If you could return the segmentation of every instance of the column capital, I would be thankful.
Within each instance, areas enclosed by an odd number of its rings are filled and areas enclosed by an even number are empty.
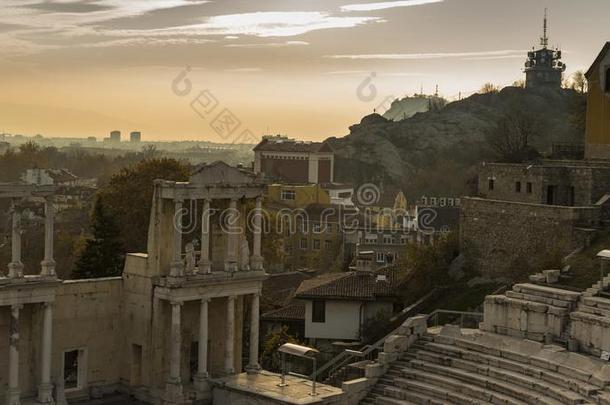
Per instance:
[[[23,309],[24,305],[22,304],[12,304],[11,306],[11,310],[14,311],[18,311],[22,309]]]
[[[235,301],[237,297],[238,296],[232,295],[231,296],[227,296],[227,300],[231,301]]]
[[[50,308],[48,307],[53,308],[55,306],[55,302],[49,301],[47,301],[40,304],[45,308]]]
[[[209,303],[211,301],[211,297],[204,297],[200,299],[201,303]]]
[[[184,301],[172,300],[169,301],[170,305],[175,306],[182,306],[184,305]]]

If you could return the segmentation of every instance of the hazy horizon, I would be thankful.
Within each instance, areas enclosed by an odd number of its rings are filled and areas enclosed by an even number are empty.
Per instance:
[[[610,13],[610,1],[530,0],[411,0],[378,2],[349,0],[267,1],[141,0],[4,0],[0,6],[0,68],[4,85],[0,100],[0,132],[53,136],[106,136],[112,129],[142,131],[144,140],[202,140],[230,143],[247,130],[257,139],[264,133],[280,133],[307,141],[348,134],[348,127],[391,97],[401,97],[421,91],[432,95],[438,83],[440,94],[451,99],[474,92],[486,81],[505,86],[524,77],[522,72],[527,50],[539,45],[544,7],[549,8],[550,44],[562,47],[568,74],[588,68],[606,40],[610,40],[605,17]],[[232,134],[217,134],[209,125],[219,113],[229,111],[238,124]],[[357,88],[371,75],[377,94],[358,98]],[[188,67],[189,88],[175,78]]]

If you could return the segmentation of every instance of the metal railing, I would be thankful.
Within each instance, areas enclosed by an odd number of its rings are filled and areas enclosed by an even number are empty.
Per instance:
[[[365,360],[373,360],[378,351],[382,348],[385,341],[392,335],[396,334],[402,325],[401,325],[374,343],[369,345],[365,345],[359,350],[351,350],[347,349],[340,353],[316,371],[310,375],[313,381],[321,376],[331,376],[341,369],[356,361],[356,359]],[[479,322],[483,321],[483,314],[478,312],[471,312],[444,310],[436,310],[427,315],[427,322],[428,326],[439,326],[439,324],[459,324],[461,328],[467,326],[477,328]],[[409,315],[409,309],[416,309],[431,293],[400,312]]]

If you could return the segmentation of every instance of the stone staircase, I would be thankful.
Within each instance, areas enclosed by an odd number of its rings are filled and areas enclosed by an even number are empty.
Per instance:
[[[391,363],[388,370],[377,382],[369,393],[360,403],[364,405],[455,404],[559,405],[564,404],[610,404],[610,391],[605,389],[610,383],[610,373],[605,372],[604,364],[598,360],[570,353],[556,346],[544,346],[539,343],[506,339],[498,336],[481,336],[473,339],[456,334],[452,335],[440,333],[422,335],[398,360]]]

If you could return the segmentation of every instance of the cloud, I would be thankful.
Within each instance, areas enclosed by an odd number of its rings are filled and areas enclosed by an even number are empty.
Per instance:
[[[112,10],[113,6],[94,3],[76,1],[64,2],[50,2],[46,1],[30,4],[26,4],[22,6],[24,8],[44,11],[52,13],[89,13],[99,11]]]
[[[386,9],[400,7],[408,7],[424,5],[444,2],[444,0],[405,0],[401,1],[392,1],[371,3],[357,4],[352,4],[341,6],[341,11],[373,11]]]
[[[339,28],[349,28],[368,23],[384,21],[377,17],[343,17],[333,16],[323,12],[255,12],[249,13],[219,15],[206,18],[202,24],[192,24],[176,27],[147,30],[126,30],[114,31],[118,35],[135,35],[144,31],[150,35],[247,35],[261,37],[283,37],[296,36],[317,30]]]
[[[287,41],[283,42],[260,43],[238,44],[228,44],[224,47],[245,48],[268,48],[266,47],[274,48],[281,47],[302,46],[306,46],[310,44],[305,41]]]
[[[410,53],[406,54],[402,53],[394,54],[356,54],[330,55],[326,56],[327,58],[338,59],[367,60],[419,60],[442,59],[457,59],[486,58],[500,58],[516,57],[518,56],[523,57],[527,50],[497,50],[495,51],[467,52],[439,53]]]

